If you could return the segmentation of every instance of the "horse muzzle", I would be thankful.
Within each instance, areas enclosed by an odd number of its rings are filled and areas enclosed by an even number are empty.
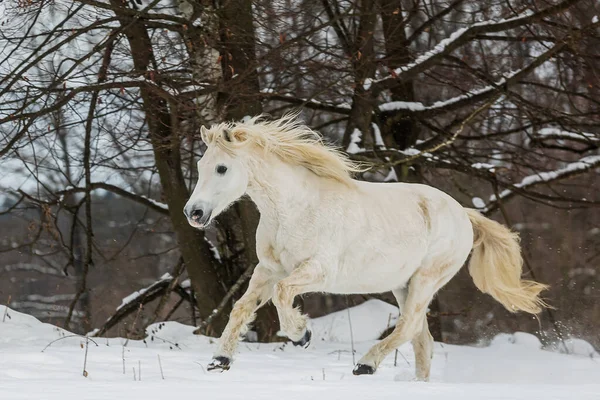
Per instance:
[[[186,206],[184,209],[184,213],[186,216],[190,225],[196,228],[202,229],[206,227],[210,222],[212,213],[212,209],[206,209],[202,207]]]

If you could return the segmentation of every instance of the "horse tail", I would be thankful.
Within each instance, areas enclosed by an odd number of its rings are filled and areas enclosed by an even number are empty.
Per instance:
[[[538,295],[549,286],[534,281],[521,279],[523,260],[521,255],[518,234],[497,222],[485,217],[477,211],[472,209],[466,209],[474,231],[474,239],[473,250],[469,264],[469,272],[477,288],[483,292],[489,294],[511,312],[523,311],[534,314],[539,313],[543,307],[549,307]]]

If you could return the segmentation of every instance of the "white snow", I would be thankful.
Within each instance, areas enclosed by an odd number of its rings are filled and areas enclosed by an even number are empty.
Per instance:
[[[313,337],[320,341],[335,342],[350,342],[349,315],[353,328],[352,333],[355,341],[366,341],[378,338],[389,327],[394,326],[397,320],[399,312],[397,307],[379,300],[370,300],[362,304],[351,308],[349,312],[346,310],[332,313],[324,317],[313,319],[310,321]]]
[[[536,337],[523,333],[497,335],[488,347],[474,347],[435,343],[431,383],[414,382],[414,363],[411,345],[402,345],[395,367],[393,353],[384,361],[375,375],[355,377],[350,373],[353,366],[346,309],[311,321],[315,334],[308,350],[281,343],[263,344],[242,342],[231,370],[221,374],[206,373],[205,367],[217,345],[212,338],[192,335],[194,328],[173,321],[148,327],[146,342],[116,338],[96,338],[88,342],[86,370],[87,378],[82,375],[86,349],[86,339],[9,309],[6,321],[0,324],[0,391],[2,399],[85,400],[191,398],[226,399],[282,399],[297,400],[342,399],[355,400],[402,398],[424,400],[466,400],[509,399],[514,400],[597,399],[600,392],[600,365],[597,354],[586,341],[574,340],[570,346],[581,351],[568,355],[541,349]],[[395,307],[374,300],[350,310],[357,359],[373,344],[374,340],[390,321],[390,312],[395,313]],[[0,316],[6,309],[0,305]]]
[[[187,289],[191,287],[191,280],[189,279],[185,279],[185,280],[181,282],[179,286],[184,289]]]
[[[599,19],[598,15],[595,15],[592,19],[592,23],[598,23]]]
[[[221,256],[218,250],[210,240],[205,236],[204,239],[207,244],[208,244],[210,249],[213,254],[214,259],[218,262],[222,262]]]
[[[411,147],[403,150],[399,150],[399,152],[406,155],[407,156],[415,156],[421,154],[421,151],[415,148]]]
[[[397,182],[399,181],[395,170],[394,168],[390,168],[389,174],[384,178],[384,182]]]
[[[376,123],[372,123],[372,128],[373,130],[375,143],[376,147],[385,148],[385,144],[382,137],[381,132],[378,125]]]
[[[477,197],[473,197],[472,200],[472,204],[477,208],[485,208],[485,203],[482,198]]]
[[[488,163],[475,163],[471,165],[472,168],[479,169],[490,170],[488,171],[492,172],[495,170],[496,166]]]
[[[402,109],[412,111],[422,111],[427,108],[420,102],[393,101],[392,102],[384,103],[379,106],[380,111],[394,111]]]
[[[355,154],[360,152],[364,150],[359,146],[362,136],[362,134],[356,127],[351,135],[350,143],[345,151],[350,154]]]

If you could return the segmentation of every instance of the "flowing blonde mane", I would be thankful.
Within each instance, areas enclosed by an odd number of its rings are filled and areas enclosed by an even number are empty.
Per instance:
[[[305,167],[320,177],[329,178],[347,184],[352,184],[352,174],[361,171],[360,165],[349,159],[346,154],[324,143],[320,135],[302,123],[297,117],[297,113],[288,114],[277,120],[268,121],[261,115],[252,118],[244,122],[222,123],[202,131],[202,138],[208,146],[215,144],[231,154],[241,148],[252,148],[251,144],[264,151],[275,155],[285,162]]]

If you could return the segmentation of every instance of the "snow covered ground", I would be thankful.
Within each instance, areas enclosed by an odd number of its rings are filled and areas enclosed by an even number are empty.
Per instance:
[[[395,367],[393,355],[388,357],[375,375],[354,377],[351,373],[353,364],[349,336],[348,312],[344,311],[311,321],[314,333],[311,345],[306,351],[286,344],[241,343],[236,360],[230,371],[220,374],[204,372],[215,345],[211,338],[192,335],[193,328],[174,322],[150,326],[146,341],[95,338],[96,345],[89,341],[86,366],[87,378],[83,376],[86,340],[54,326],[42,323],[30,316],[9,310],[5,322],[1,322],[5,309],[0,307],[0,400],[33,399],[40,400],[101,399],[293,399],[311,400],[326,399],[492,399],[600,399],[600,355],[586,342],[574,340],[568,343],[572,354],[568,355],[541,349],[539,342],[534,336],[522,333],[498,335],[488,347],[455,346],[436,343],[431,383],[414,382],[413,352],[409,344],[402,347]],[[350,310],[357,358],[364,353],[389,322],[394,323],[397,314],[395,307],[373,300]]]

